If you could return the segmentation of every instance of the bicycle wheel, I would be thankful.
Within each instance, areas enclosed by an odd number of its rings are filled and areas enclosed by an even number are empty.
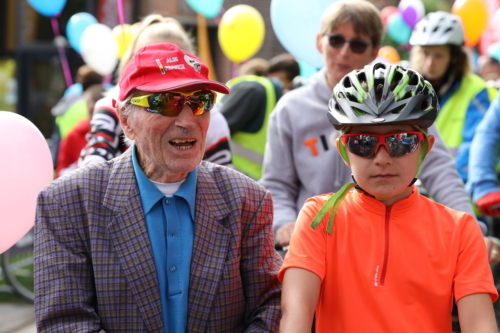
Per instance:
[[[27,300],[34,301],[34,291],[33,248],[33,230],[30,230],[26,235],[7,251],[2,254],[2,270],[4,277],[18,295]]]

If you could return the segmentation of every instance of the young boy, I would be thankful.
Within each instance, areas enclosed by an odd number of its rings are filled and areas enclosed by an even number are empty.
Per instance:
[[[328,120],[342,133],[336,143],[339,153],[351,168],[355,183],[346,185],[337,193],[313,197],[306,202],[299,215],[288,253],[279,274],[283,283],[281,332],[310,332],[314,315],[316,311],[316,332],[406,332],[451,332],[451,310],[454,298],[457,302],[462,332],[497,332],[492,303],[498,297],[488,263],[487,253],[481,232],[476,222],[470,215],[450,209],[419,195],[414,184],[423,160],[432,147],[435,138],[425,130],[436,120],[439,109],[435,92],[430,84],[414,71],[398,66],[379,63],[349,73],[335,86],[329,106]],[[357,190],[348,192],[355,185]]]

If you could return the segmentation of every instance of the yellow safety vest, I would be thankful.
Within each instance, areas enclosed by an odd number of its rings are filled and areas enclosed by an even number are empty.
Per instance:
[[[487,88],[485,81],[475,74],[469,74],[463,78],[459,88],[448,100],[440,111],[437,118],[436,125],[447,147],[455,151],[459,147],[463,140],[462,132],[465,121],[467,109],[470,103],[478,93]],[[491,102],[496,97],[497,93],[497,89],[488,88],[488,94]]]
[[[276,104],[277,100],[276,92],[273,83],[268,79],[253,75],[248,75],[235,78],[226,83],[228,87],[232,87],[241,82],[257,82],[263,85],[266,91],[266,112],[262,126],[256,133],[251,133],[240,131],[232,135],[231,140],[231,147],[233,164],[236,169],[254,179],[259,180],[262,174],[262,167],[264,151],[267,138],[267,127],[270,114],[273,110]]]
[[[88,119],[88,112],[87,105],[85,99],[81,98],[70,106],[66,112],[61,115],[57,116],[55,121],[59,127],[60,134],[61,140],[65,138],[69,133],[77,124],[81,119]]]

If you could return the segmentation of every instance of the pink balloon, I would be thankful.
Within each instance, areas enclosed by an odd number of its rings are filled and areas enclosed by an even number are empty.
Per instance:
[[[24,117],[12,112],[0,111],[0,149],[2,156],[0,167],[0,253],[5,252],[28,232],[34,225],[37,196],[40,191],[53,180],[53,166],[49,148],[44,137],[34,124]]]

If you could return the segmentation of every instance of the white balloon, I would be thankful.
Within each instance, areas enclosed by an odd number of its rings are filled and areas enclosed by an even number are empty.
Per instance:
[[[94,24],[85,29],[82,36],[80,44],[81,54],[86,64],[92,68],[93,70],[102,75],[107,75],[112,73],[118,62],[118,46],[115,38],[112,33],[112,31],[108,26],[101,24]]]

